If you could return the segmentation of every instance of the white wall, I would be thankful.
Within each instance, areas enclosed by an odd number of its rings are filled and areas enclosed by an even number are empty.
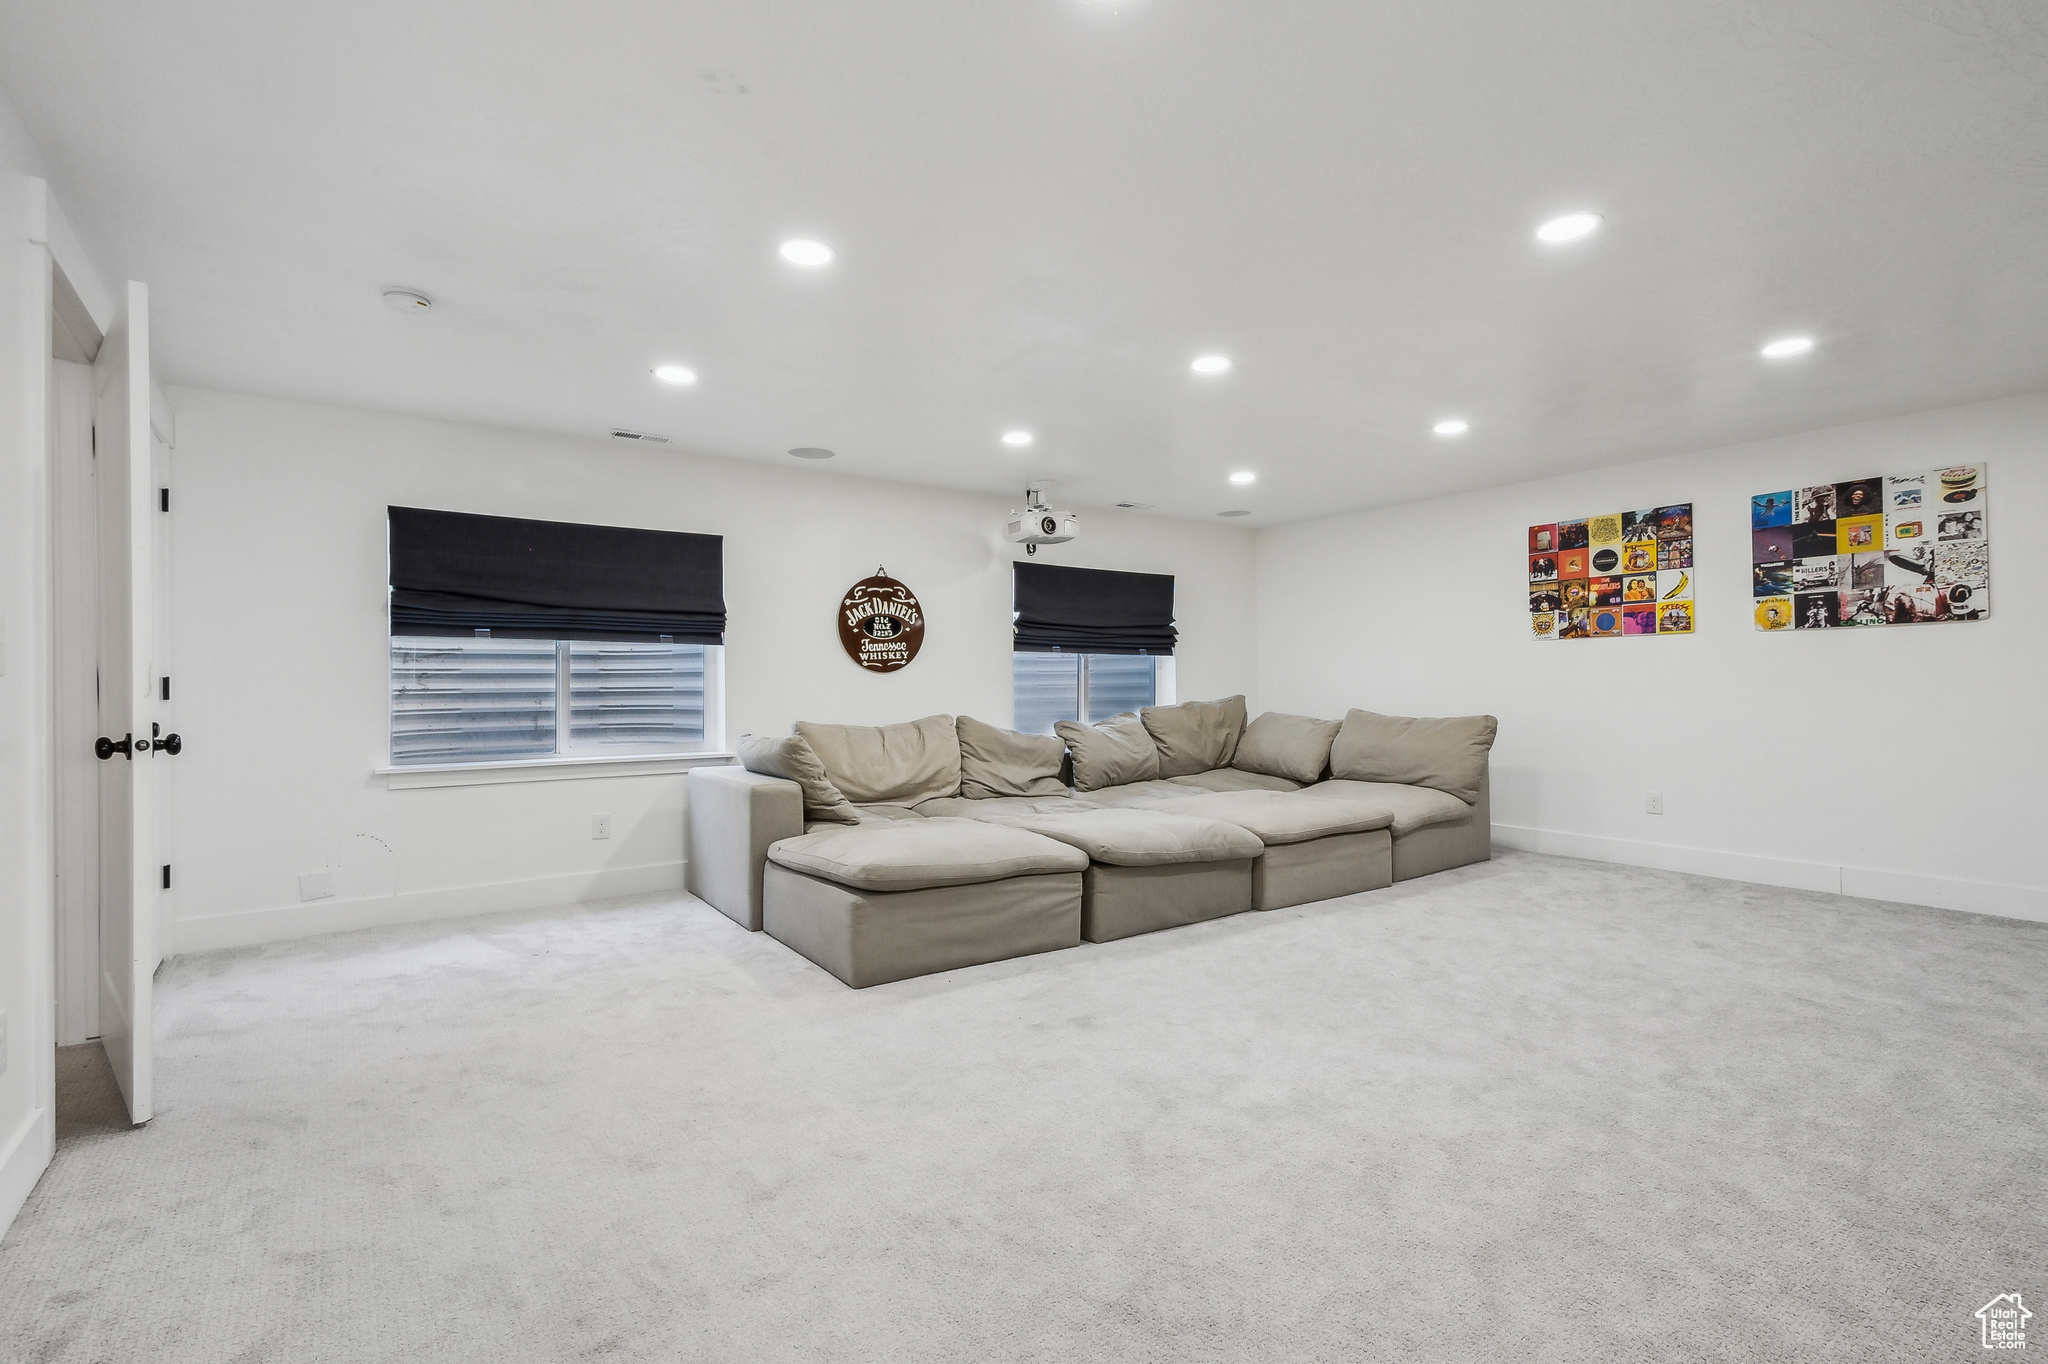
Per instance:
[[[0,1011],[5,1013],[7,1035],[0,1076],[0,1231],[8,1225],[50,1157],[53,1132],[51,1106],[54,1037],[51,995],[51,909],[50,700],[48,687],[47,462],[43,423],[49,342],[48,264],[32,175],[40,174],[39,160],[11,105],[0,95]]]
[[[825,471],[707,458],[683,452],[178,388],[173,537],[174,700],[180,733],[177,949],[186,951],[403,919],[556,903],[681,885],[682,775],[400,790],[372,772],[387,761],[385,506],[392,504],[713,533],[726,537],[728,732],[785,732],[796,719],[880,724],[940,712],[1010,720],[1010,563],[1021,552],[999,540],[1009,501],[868,481]],[[1089,512],[1082,541],[1042,553],[1044,561],[1176,574],[1181,641],[1177,688],[1190,700],[1250,690],[1253,535],[1242,529],[1115,512]],[[881,564],[920,595],[930,625],[918,660],[893,675],[868,674],[844,656],[834,617],[843,590]],[[338,897],[301,904],[297,875],[338,865]],[[591,814],[613,815],[611,840],[590,839]]]
[[[1539,850],[2048,920],[2048,703],[2048,591],[2035,581],[2048,505],[2048,394],[1848,426],[1636,465],[1265,530],[1258,535],[1259,700],[1274,709],[1338,717],[1350,706],[1404,714],[1494,713],[1502,721],[1493,766],[1496,840]],[[1748,508],[1752,493],[1979,460],[1987,462],[1993,567],[1991,618],[1979,623],[1763,634],[1752,628]],[[1687,501],[1695,503],[1698,627],[1695,636],[1532,642],[1524,588],[1526,529],[1531,524]],[[1664,792],[1667,814],[1644,813],[1648,791]]]

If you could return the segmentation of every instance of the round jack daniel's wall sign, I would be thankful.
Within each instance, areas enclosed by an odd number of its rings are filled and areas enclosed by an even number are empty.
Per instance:
[[[840,605],[838,629],[843,648],[854,662],[870,671],[889,672],[902,668],[916,657],[925,634],[925,621],[916,596],[901,582],[889,577],[878,567],[877,575],[857,582],[846,593]]]

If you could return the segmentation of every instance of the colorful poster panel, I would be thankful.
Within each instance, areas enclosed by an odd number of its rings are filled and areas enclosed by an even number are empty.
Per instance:
[[[1763,631],[1869,627],[1984,619],[1989,610],[1988,475],[1984,464],[1968,464],[1760,494],[1752,498],[1752,558],[1756,628]]]
[[[1528,538],[1529,592],[1532,637],[1541,640],[1693,633],[1693,571],[1692,504],[1673,504],[1530,526]],[[1782,532],[1789,570],[1792,535]],[[1791,511],[1788,500],[1783,519],[1789,527]]]

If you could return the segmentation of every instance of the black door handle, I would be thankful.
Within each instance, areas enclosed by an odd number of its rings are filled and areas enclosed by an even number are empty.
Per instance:
[[[103,736],[97,739],[95,745],[96,756],[103,761],[110,759],[117,752],[132,761],[133,754],[132,733],[127,735],[118,743]]]
[[[152,738],[136,740],[134,746],[136,753],[145,753],[156,750],[176,757],[182,750],[182,740],[179,734],[162,735],[160,723],[152,722]]]

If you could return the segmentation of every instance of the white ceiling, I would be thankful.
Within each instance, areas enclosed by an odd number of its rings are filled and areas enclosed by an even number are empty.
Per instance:
[[[152,285],[161,367],[170,381],[588,434],[621,424],[674,435],[680,448],[787,464],[792,445],[835,448],[833,471],[1007,493],[1039,474],[1080,506],[1134,499],[1192,517],[1244,506],[1255,526],[2048,386],[2048,7],[2035,0],[1419,0],[1365,5],[1303,0],[583,0],[375,0],[285,5],[263,0],[0,0],[0,73],[102,265]],[[1561,249],[1533,241],[1540,219],[1581,207],[1606,215],[1605,232]],[[775,254],[792,234],[827,240],[839,261],[807,274]],[[1762,341],[1803,330],[1821,341],[1803,361],[1760,361]],[[390,284],[430,292],[433,315],[407,319],[379,302]],[[1207,349],[1236,357],[1233,374],[1203,381],[1186,364]],[[664,360],[697,368],[699,386],[675,391],[648,375]],[[1462,441],[1428,434],[1448,414],[1474,422]],[[1012,426],[1039,433],[1026,454],[997,441]],[[1261,474],[1249,492],[1224,482],[1236,468]]]

